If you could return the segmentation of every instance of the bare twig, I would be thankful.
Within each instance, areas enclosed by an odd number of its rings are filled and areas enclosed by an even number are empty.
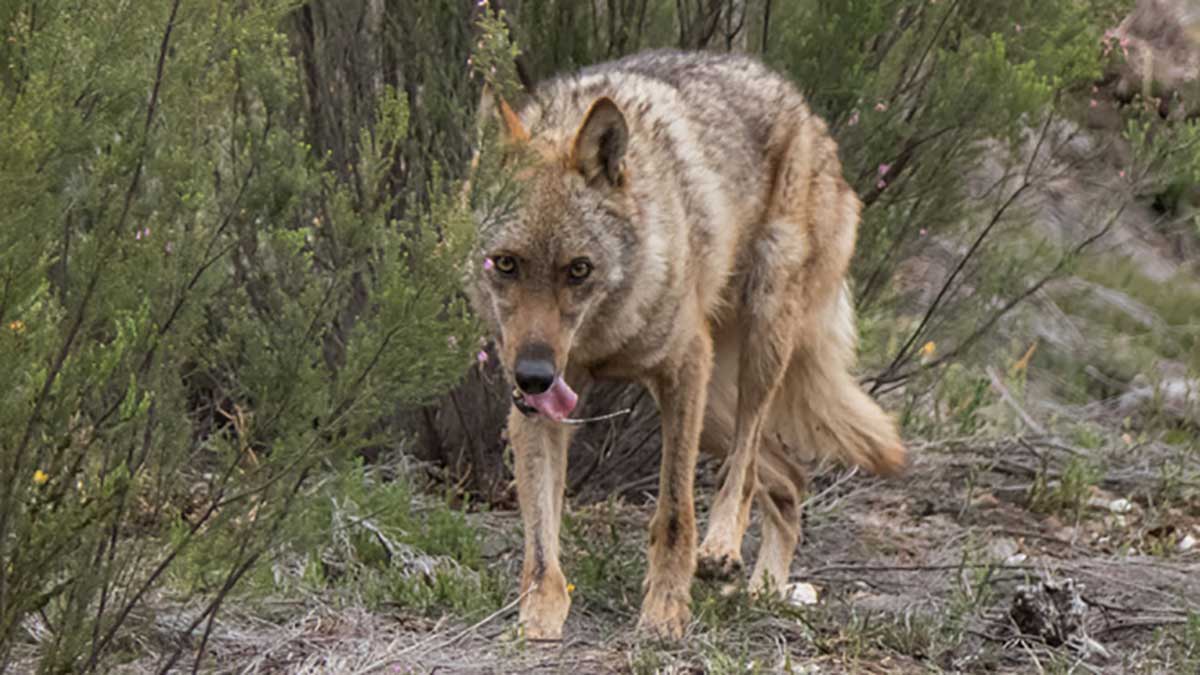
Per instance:
[[[1031,177],[1032,168],[1040,153],[1040,150],[1055,116],[1052,112],[1047,117],[1042,127],[1037,144],[1024,172],[1021,183],[1001,204],[993,213],[989,220],[943,282],[941,287],[918,324],[897,352],[893,360],[881,374],[875,378],[871,393],[876,393],[883,384],[892,380],[888,379],[915,353],[916,344],[952,289],[956,287],[955,283],[969,262],[975,258],[982,246],[1009,210],[1034,183]]]
[[[1100,636],[1122,631],[1129,630],[1151,628],[1156,628],[1165,626],[1180,625],[1186,624],[1190,621],[1187,617],[1174,616],[1168,617],[1145,618],[1116,624],[1099,629],[1095,631],[1095,635]]]
[[[998,373],[992,366],[987,366],[986,371],[990,379],[992,388],[1000,395],[1001,399],[1013,409],[1024,424],[1031,430],[1039,434],[1046,434],[1045,429],[1034,420],[1032,418],[1016,400],[1009,390],[1004,384]]]
[[[765,0],[764,4],[761,39],[761,52],[765,55],[768,50],[772,0]]]
[[[964,564],[910,565],[830,565],[812,569],[807,571],[801,576],[810,577],[828,573],[885,572],[911,572],[916,573],[945,571],[950,570],[955,571],[965,569],[1015,570],[1024,571],[1037,571],[1042,568],[1032,565],[1013,565],[978,563],[968,563]]]
[[[1109,232],[1128,205],[1124,204],[1114,210],[1103,226],[1096,232],[1082,241],[1062,256],[1050,271],[1002,306],[969,335],[951,349],[934,359],[905,371],[896,373],[893,366],[901,365],[907,358],[896,361],[880,374],[864,380],[864,384],[872,382],[871,394],[884,394],[899,386],[916,374],[938,367],[957,358],[984,336],[990,332],[997,322],[1028,298],[1037,293],[1047,284],[1058,277],[1068,264]],[[917,336],[922,328],[912,334]],[[896,385],[885,388],[885,385]]]
[[[858,467],[855,466],[841,476],[833,483],[820,492],[805,499],[800,507],[805,510],[812,508],[812,505],[821,501],[824,497],[837,489],[852,478],[858,473]]]
[[[462,630],[447,640],[437,645],[437,649],[444,649],[452,646],[488,623],[507,613],[517,606],[523,599],[537,588],[537,584],[533,584],[527,590],[512,601],[474,624]],[[427,652],[436,635],[403,649],[362,669],[356,671],[356,675],[363,675],[377,671],[392,663],[399,657],[418,650]]]

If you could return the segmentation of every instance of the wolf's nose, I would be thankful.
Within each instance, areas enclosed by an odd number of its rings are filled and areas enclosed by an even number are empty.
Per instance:
[[[518,359],[514,368],[514,374],[517,385],[524,393],[534,395],[543,393],[550,389],[554,382],[556,373],[553,362],[542,359]]]

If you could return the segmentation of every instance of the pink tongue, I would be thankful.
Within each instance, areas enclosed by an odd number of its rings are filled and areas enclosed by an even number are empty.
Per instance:
[[[544,393],[535,395],[524,394],[524,401],[535,408],[542,414],[556,421],[561,421],[573,410],[578,400],[578,396],[565,382],[561,376],[557,376],[552,386]]]

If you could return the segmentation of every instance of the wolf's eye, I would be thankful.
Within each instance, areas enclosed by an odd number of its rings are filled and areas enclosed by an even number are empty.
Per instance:
[[[572,283],[580,283],[589,276],[592,271],[593,266],[589,260],[581,258],[572,261],[568,268],[569,281]]]
[[[502,274],[511,276],[516,273],[517,267],[517,263],[515,258],[511,256],[497,256],[492,259],[496,270]]]

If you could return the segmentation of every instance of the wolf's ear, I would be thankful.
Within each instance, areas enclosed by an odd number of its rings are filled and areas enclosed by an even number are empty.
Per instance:
[[[524,142],[529,140],[529,134],[519,118],[509,105],[503,98],[498,98],[499,106],[504,125],[510,139],[519,142]]]
[[[503,143],[500,148],[502,165],[510,159],[516,146],[524,144],[530,138],[528,132],[516,114],[502,96],[498,95],[489,84],[485,83],[481,89],[479,105],[477,109],[475,135],[470,163],[460,193],[460,198],[463,205],[468,205],[474,179],[479,169],[485,137],[485,130],[492,121],[499,123]]]
[[[502,130],[509,141],[520,142],[529,141],[530,135],[518,116],[505,99],[494,91],[491,86],[485,83],[482,89],[478,117],[478,123],[481,127],[487,119],[498,116]]]
[[[601,181],[612,187],[620,187],[623,182],[622,162],[628,143],[629,133],[625,118],[615,103],[607,97],[602,97],[593,103],[575,138],[572,154],[572,162],[575,168],[581,172],[591,186]]]

